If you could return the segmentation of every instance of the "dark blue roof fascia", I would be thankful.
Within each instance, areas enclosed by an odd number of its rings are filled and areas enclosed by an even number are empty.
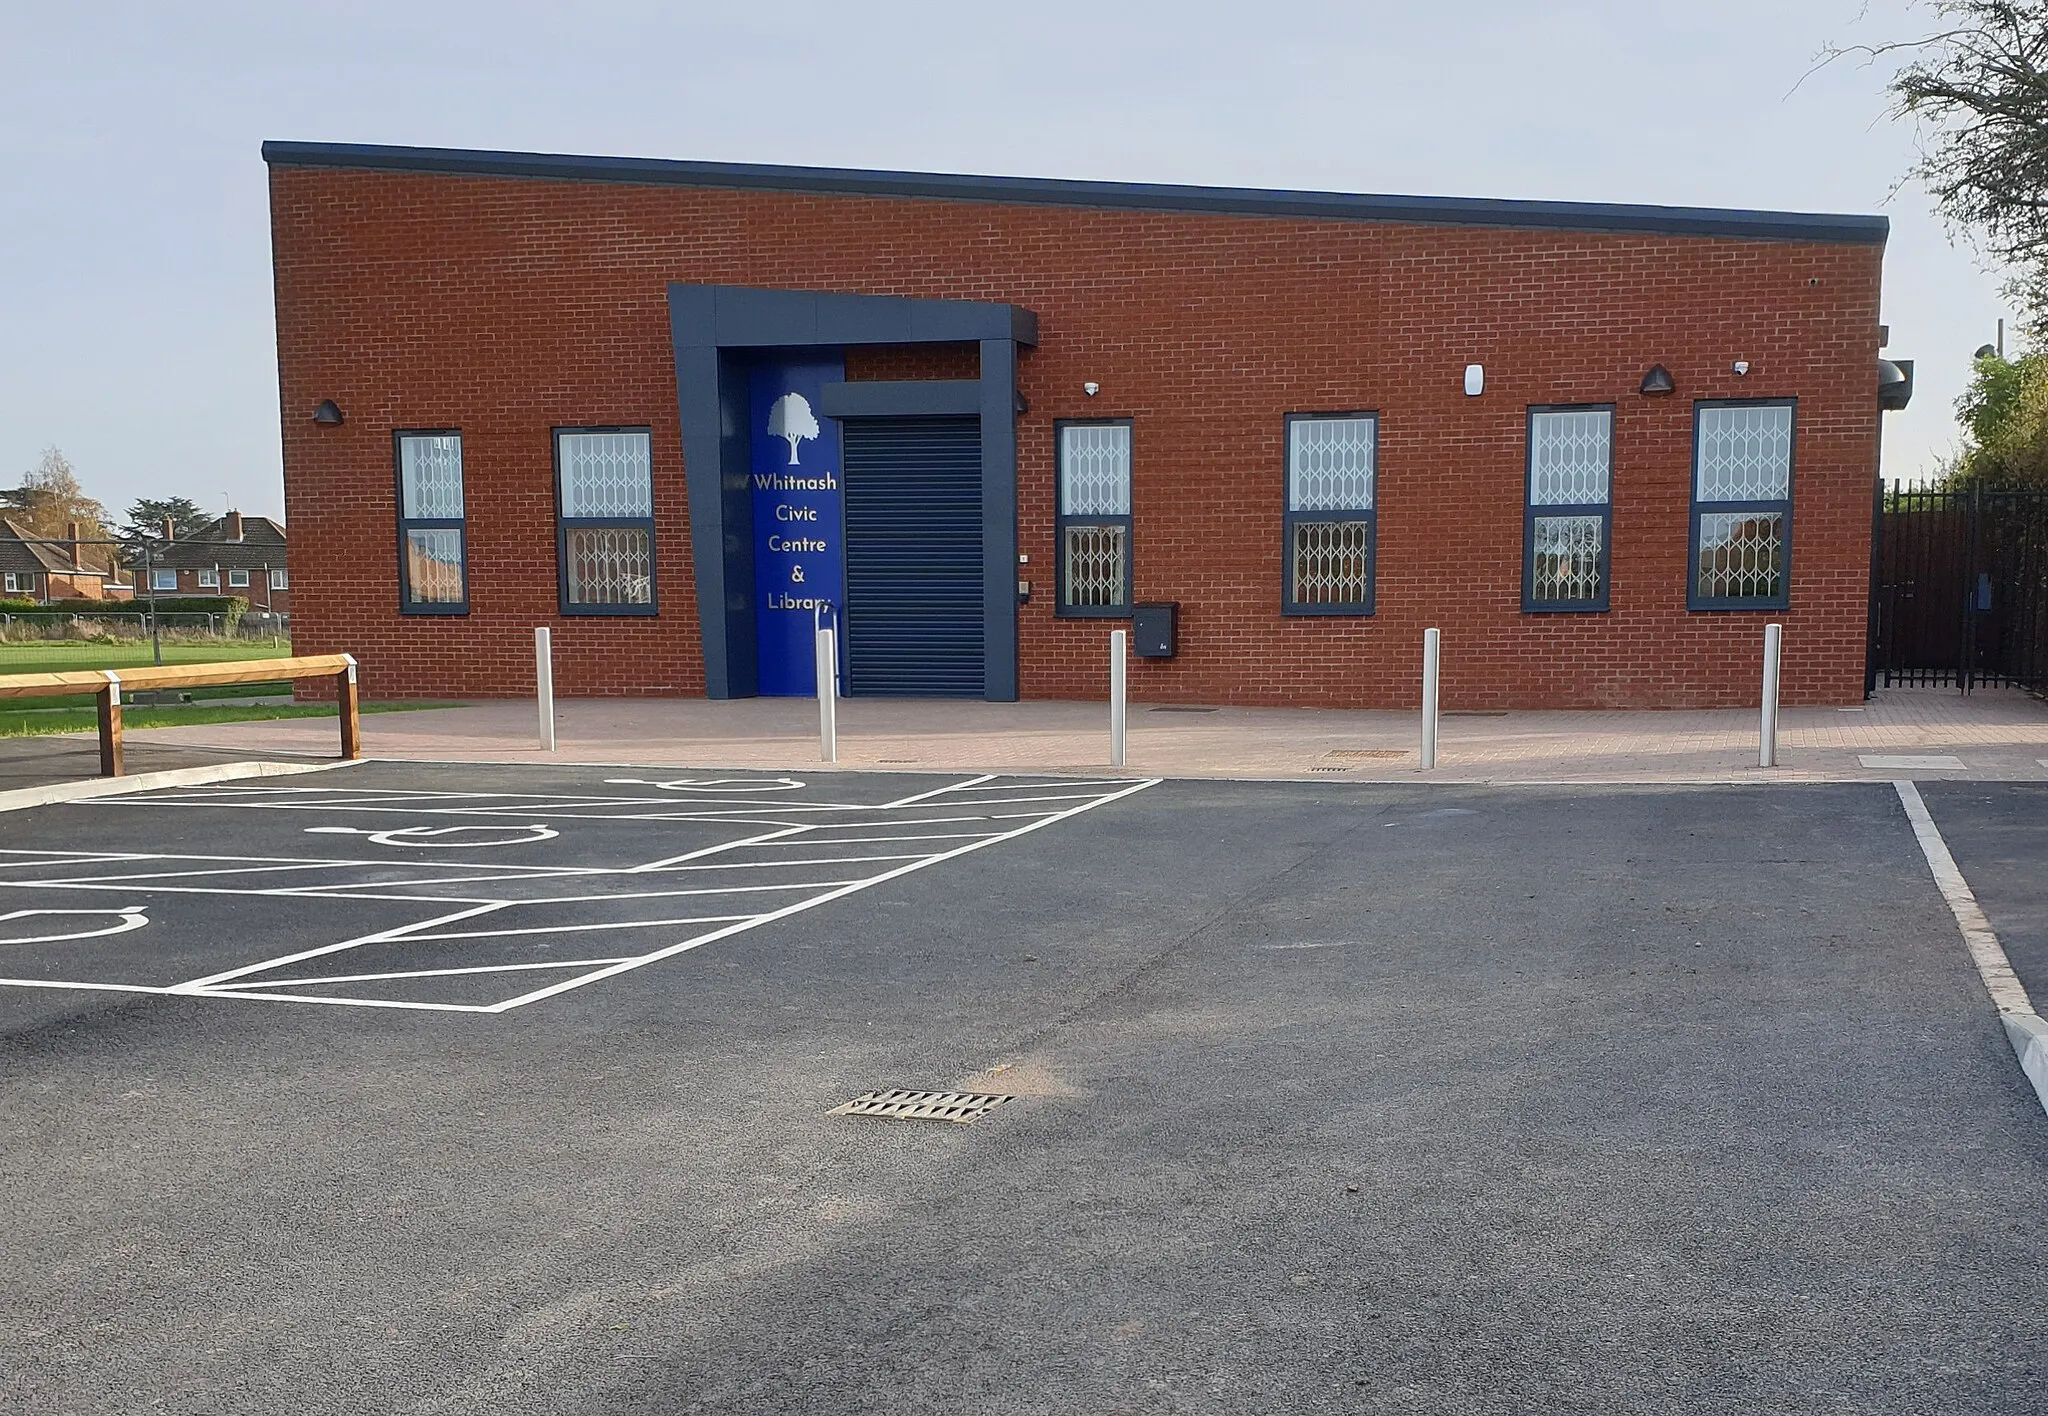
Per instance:
[[[1890,227],[1886,217],[1591,203],[1404,196],[921,173],[656,159],[554,155],[375,145],[271,141],[261,147],[268,164],[523,178],[917,198],[1107,209],[1379,222],[1883,245]]]

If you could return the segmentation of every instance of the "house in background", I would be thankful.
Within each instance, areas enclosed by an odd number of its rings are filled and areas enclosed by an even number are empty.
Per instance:
[[[175,525],[165,527],[170,538],[154,561],[152,589],[158,594],[239,596],[247,600],[252,612],[289,615],[290,595],[285,527],[269,518],[232,511],[185,539],[177,539]]]
[[[134,579],[105,545],[81,544],[79,523],[71,522],[67,539],[41,538],[15,520],[0,518],[0,595],[39,601],[131,600],[135,590]]]

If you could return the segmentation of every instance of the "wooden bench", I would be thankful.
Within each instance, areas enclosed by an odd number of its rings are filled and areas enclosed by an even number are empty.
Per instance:
[[[201,664],[9,675],[0,675],[0,700],[90,694],[97,700],[101,774],[112,778],[123,774],[122,693],[269,682],[321,677],[335,678],[339,703],[341,756],[348,761],[362,758],[355,659],[347,654]]]

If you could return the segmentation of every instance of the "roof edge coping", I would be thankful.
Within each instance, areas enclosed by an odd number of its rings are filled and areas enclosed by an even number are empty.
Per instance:
[[[262,145],[262,159],[271,166],[305,167],[928,199],[1101,209],[1416,224],[1884,245],[1890,222],[1883,216],[1459,197],[1346,194],[1334,192],[931,173],[666,159],[584,156],[364,144],[270,141]]]

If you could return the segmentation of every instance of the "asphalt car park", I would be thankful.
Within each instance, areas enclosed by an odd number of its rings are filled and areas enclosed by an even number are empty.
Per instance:
[[[0,1260],[0,1408],[42,1411],[935,1412],[2034,1412],[2047,1381],[2048,1131],[1890,786],[1517,788],[732,773],[373,765],[297,779],[101,799],[11,815],[0,872],[0,1176],[10,1213]],[[2043,815],[2024,787],[1926,786],[1928,806],[2037,994]],[[861,1093],[898,1086],[1009,1097],[971,1125],[833,1113]]]

